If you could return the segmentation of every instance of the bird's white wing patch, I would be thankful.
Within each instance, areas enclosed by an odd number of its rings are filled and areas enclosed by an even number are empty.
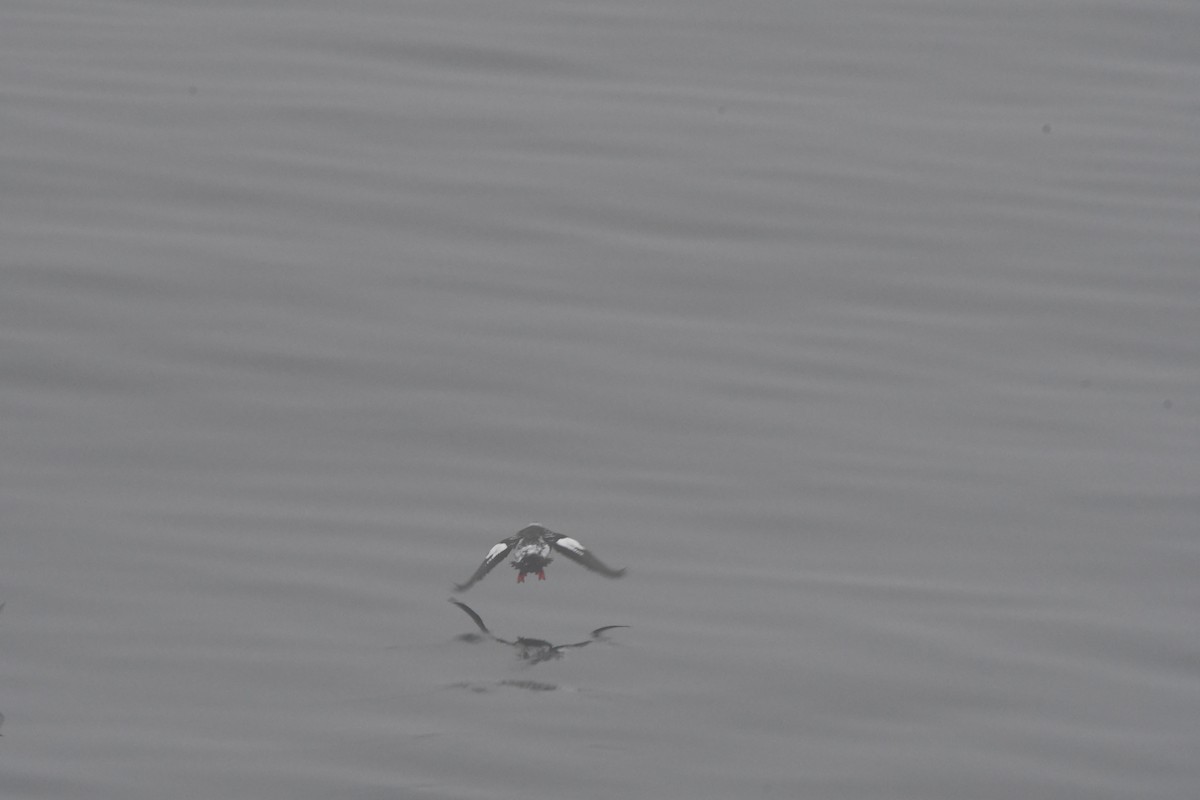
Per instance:
[[[490,562],[502,556],[508,550],[510,545],[506,542],[500,542],[491,549],[485,561]]]
[[[555,542],[556,546],[563,548],[571,552],[581,556],[587,552],[581,543],[569,537],[562,537]]]

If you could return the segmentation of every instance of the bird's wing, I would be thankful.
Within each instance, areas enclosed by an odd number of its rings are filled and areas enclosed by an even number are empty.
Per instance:
[[[575,539],[557,533],[556,538],[550,541],[551,546],[559,553],[589,569],[610,578],[620,578],[626,573],[626,569],[614,569],[606,565]]]
[[[505,640],[497,636],[488,629],[478,614],[466,604],[452,598],[449,600],[461,609],[471,617],[480,630],[494,641],[512,646],[517,643]]]
[[[598,628],[591,632],[591,639],[581,642],[554,646],[556,650],[569,647],[581,647],[589,644],[595,641],[603,639],[603,635],[606,631],[618,628],[626,628],[631,626],[625,625],[611,625]]]
[[[593,639],[591,639],[581,642],[558,645],[552,649],[559,650],[566,648],[571,648],[582,647],[592,643]]]
[[[464,603],[451,598],[450,601],[468,614],[482,632],[491,636],[491,632],[486,626],[479,615],[472,609]]]
[[[506,557],[516,543],[516,538],[510,538],[497,543],[491,550],[480,566],[467,582],[455,585],[455,590],[459,592],[465,591],[488,574],[492,569]]]
[[[627,625],[610,625],[608,626],[601,627],[592,631],[591,635],[593,639],[598,639],[603,637],[604,632],[612,629],[621,628],[627,628],[631,626]]]

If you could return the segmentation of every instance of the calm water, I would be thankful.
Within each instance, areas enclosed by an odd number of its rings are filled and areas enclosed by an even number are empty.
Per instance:
[[[1195,2],[742,2],[382,2],[7,0],[0,9],[0,602],[0,795],[6,798],[796,798],[862,800],[1194,798],[1200,790],[1200,8]],[[447,598],[497,540],[534,519],[575,536],[629,576],[614,583],[559,559],[545,581],[518,586],[504,566],[464,597],[499,635],[576,641],[601,624],[632,625],[554,662],[525,666],[507,646],[459,639],[475,627]]]

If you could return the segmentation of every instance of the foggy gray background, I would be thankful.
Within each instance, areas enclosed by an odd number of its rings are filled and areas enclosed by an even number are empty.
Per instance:
[[[0,602],[0,795],[6,798],[433,798],[1194,799],[1200,785],[1200,3],[1180,2],[563,0],[262,2],[6,0],[0,7]],[[611,582],[559,558],[544,581],[519,586],[505,565],[464,597],[498,634],[574,642],[598,625],[633,625],[557,661],[524,668],[507,647],[458,640],[474,626],[447,598],[496,541],[534,520],[576,537],[628,577]]]

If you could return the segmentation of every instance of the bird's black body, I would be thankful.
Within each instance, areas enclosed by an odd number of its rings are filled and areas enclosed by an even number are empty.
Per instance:
[[[463,592],[487,575],[495,566],[507,557],[511,555],[511,564],[518,573],[517,581],[523,583],[527,574],[536,573],[539,580],[545,580],[545,569],[553,560],[551,553],[559,554],[593,571],[610,578],[619,578],[625,574],[626,569],[612,569],[598,559],[578,541],[537,524],[531,524],[514,535],[496,544],[469,580],[455,586],[456,591]]]

